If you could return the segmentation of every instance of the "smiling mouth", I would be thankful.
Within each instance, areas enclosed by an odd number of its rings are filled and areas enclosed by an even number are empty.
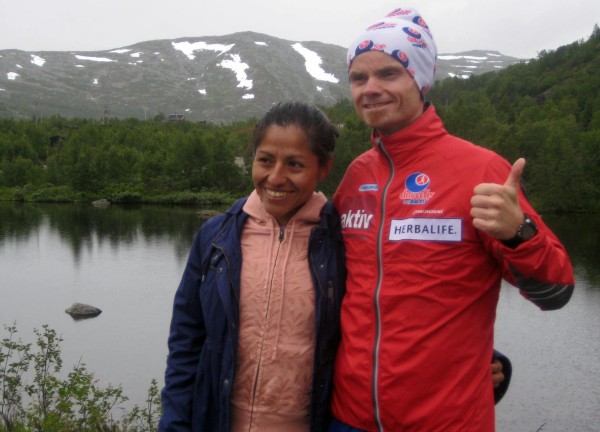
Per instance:
[[[374,103],[364,104],[364,108],[367,109],[376,109],[387,106],[388,104],[387,102],[383,102],[381,103]]]
[[[285,197],[290,193],[286,192],[272,190],[265,188],[266,193],[271,197],[276,198],[283,198]]]

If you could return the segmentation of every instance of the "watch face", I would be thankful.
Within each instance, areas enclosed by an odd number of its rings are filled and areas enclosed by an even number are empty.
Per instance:
[[[529,219],[527,219],[522,226],[519,233],[519,237],[520,237],[525,240],[529,240],[530,239],[537,233],[537,229],[534,223]]]

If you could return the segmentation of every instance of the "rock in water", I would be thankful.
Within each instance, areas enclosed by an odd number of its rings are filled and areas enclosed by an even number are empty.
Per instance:
[[[217,215],[221,214],[221,212],[214,210],[199,210],[197,213],[197,215],[201,218],[207,219]]]
[[[79,319],[90,318],[98,316],[102,311],[98,308],[90,305],[79,303],[73,303],[69,308],[64,311],[75,319]]]
[[[105,199],[102,199],[94,201],[93,200],[92,204],[94,207],[101,208],[105,208],[111,205],[111,203],[109,200]]]

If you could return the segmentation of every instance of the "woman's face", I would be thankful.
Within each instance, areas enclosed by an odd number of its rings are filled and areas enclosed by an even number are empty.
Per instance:
[[[267,128],[262,140],[257,147],[252,167],[252,175],[255,188],[267,212],[273,216],[280,225],[286,225],[289,220],[311,197],[316,188],[317,182],[325,178],[330,171],[331,163],[320,167],[317,155],[312,152],[309,139],[302,129],[295,125],[282,126],[272,125]]]

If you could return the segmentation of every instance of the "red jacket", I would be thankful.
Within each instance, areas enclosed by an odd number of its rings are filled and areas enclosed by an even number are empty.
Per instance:
[[[386,138],[371,137],[375,146],[351,164],[334,197],[335,205],[341,216],[347,260],[347,291],[342,308],[342,338],[334,370],[333,415],[341,421],[365,430],[443,432],[494,431],[494,403],[490,371],[496,307],[502,278],[520,288],[522,294],[543,309],[559,309],[570,299],[574,282],[571,264],[563,247],[521,193],[520,200],[521,209],[536,221],[539,231],[534,238],[512,249],[473,227],[470,200],[475,186],[483,182],[504,183],[510,171],[511,165],[495,153],[448,134],[432,105],[413,124]]]

